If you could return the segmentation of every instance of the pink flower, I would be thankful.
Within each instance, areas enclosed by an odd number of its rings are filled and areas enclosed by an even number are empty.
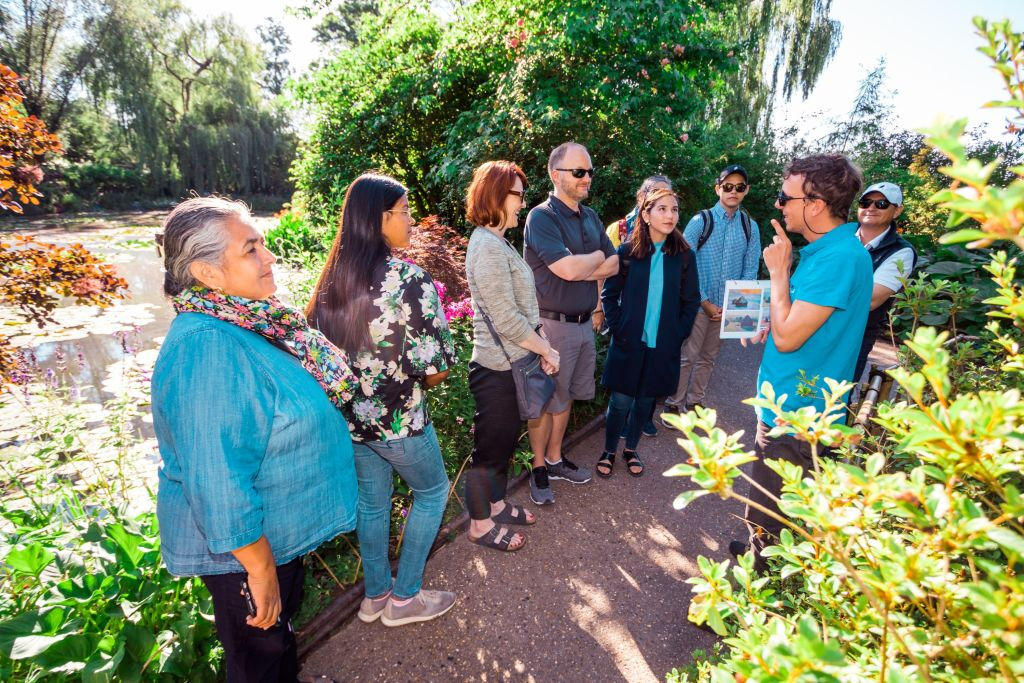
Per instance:
[[[649,75],[646,69],[641,69],[641,74],[643,78],[648,79],[649,79]]]
[[[731,50],[725,55],[729,58],[733,57],[734,55],[734,51]]]
[[[666,106],[665,109],[666,113],[672,114],[672,110],[670,106]]]
[[[667,58],[662,58],[660,63],[664,66],[669,64],[670,62],[671,61]]]
[[[689,139],[689,137],[688,133],[683,133],[680,137],[680,138],[683,142],[687,142]]]
[[[518,37],[520,42],[525,42],[527,37],[527,35],[525,31],[521,31]]]
[[[509,48],[514,49],[519,46],[519,40],[515,37],[510,37],[506,42],[506,44]]]
[[[678,56],[684,55],[683,54],[685,49],[682,45],[676,44],[673,48],[673,52]]]
[[[524,21],[521,17],[516,23],[516,25],[517,27],[522,28],[524,25]]]

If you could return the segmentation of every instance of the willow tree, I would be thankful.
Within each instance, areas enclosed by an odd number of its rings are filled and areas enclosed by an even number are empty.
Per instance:
[[[779,100],[788,101],[796,95],[806,98],[838,49],[842,33],[840,23],[830,17],[832,0],[755,0],[736,4],[736,26],[740,39],[740,66],[734,86],[726,97],[723,118],[725,122],[748,126],[763,134],[769,130],[775,103]]]

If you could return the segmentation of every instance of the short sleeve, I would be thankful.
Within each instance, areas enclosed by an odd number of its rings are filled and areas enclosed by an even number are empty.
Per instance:
[[[895,292],[901,291],[903,284],[902,279],[909,276],[914,262],[914,251],[908,247],[899,250],[888,257],[874,272],[874,284],[884,286]]]
[[[528,216],[524,237],[526,245],[535,252],[545,265],[549,266],[565,257],[572,255],[564,241],[557,223],[542,210],[535,208]],[[610,241],[605,234],[604,238],[610,246]]]
[[[606,231],[599,229],[600,248],[606,258],[616,254],[616,245],[613,244]],[[599,227],[601,224],[599,218],[596,223]]]
[[[428,274],[420,270],[403,283],[403,307],[408,307],[408,317],[401,360],[402,369],[408,376],[423,377],[444,372],[454,365],[457,359],[454,344],[434,282]]]
[[[183,490],[192,514],[212,553],[226,553],[253,543],[263,535],[263,503],[255,484],[270,437],[275,411],[274,391],[269,379],[252,360],[238,341],[218,330],[201,330],[180,338],[169,348],[163,349],[161,361],[162,371],[154,377],[153,404],[170,443],[161,444],[161,449],[170,448],[181,467]]]
[[[799,272],[799,284],[792,298],[821,306],[842,310],[846,309],[854,292],[856,270],[850,266],[849,260],[840,253],[824,254],[802,265],[813,267],[806,272]]]
[[[699,239],[702,227],[702,223],[699,214],[693,216],[688,222],[683,232],[684,238],[693,250],[696,251],[697,247],[697,243]]]

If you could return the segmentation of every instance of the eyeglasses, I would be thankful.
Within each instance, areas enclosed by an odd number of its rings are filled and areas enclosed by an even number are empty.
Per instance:
[[[885,199],[878,199],[874,200],[868,199],[861,199],[858,203],[860,208],[867,209],[873,204],[878,210],[885,210],[895,205],[893,203]]]
[[[777,201],[780,206],[785,206],[786,203],[791,200],[814,200],[821,198],[810,194],[802,197],[787,196],[784,192],[780,190],[777,197]]]
[[[580,168],[570,169],[560,168],[556,168],[557,171],[570,172],[573,177],[578,179],[582,179],[586,175],[593,177],[595,170],[594,168]]]
[[[402,210],[386,210],[383,212],[392,214],[397,213],[402,213],[407,214],[411,219],[412,215],[411,209],[407,208]]]
[[[525,199],[525,191],[518,191],[509,189],[508,194],[516,196],[520,198],[521,199]]]
[[[745,183],[739,183],[735,184],[731,183],[725,183],[720,185],[720,186],[724,192],[733,192],[734,190],[739,193],[743,193],[747,191],[749,185]]]

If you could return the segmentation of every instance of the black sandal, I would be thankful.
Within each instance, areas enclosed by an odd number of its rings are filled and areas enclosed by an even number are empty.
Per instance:
[[[508,524],[529,526],[536,523],[537,519],[535,515],[533,521],[529,521],[526,510],[520,506],[514,505],[506,501],[504,509],[498,514],[491,517],[492,521],[497,525]]]
[[[604,478],[607,478],[611,476],[614,468],[615,453],[603,452],[596,464],[595,469],[598,475]]]
[[[505,527],[496,524],[492,529],[479,538],[473,539],[467,534],[467,539],[472,543],[504,552],[514,552],[520,550],[525,544],[525,537],[523,537],[522,543],[517,547],[510,547],[511,542],[516,534]]]
[[[636,477],[641,476],[644,472],[644,465],[635,451],[623,450],[623,459],[630,475]],[[635,471],[633,470],[638,467],[640,471]]]

